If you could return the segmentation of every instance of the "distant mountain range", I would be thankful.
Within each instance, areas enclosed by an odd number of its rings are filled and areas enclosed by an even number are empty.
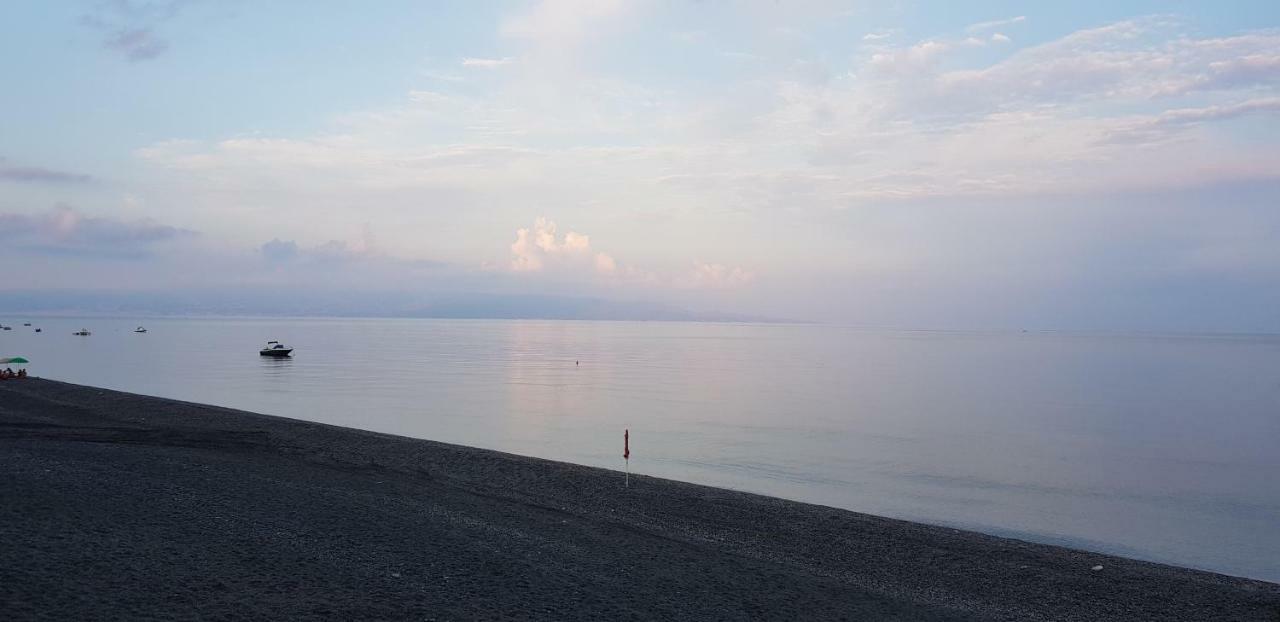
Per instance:
[[[398,292],[329,293],[250,288],[242,289],[157,292],[129,292],[41,290],[0,291],[0,313],[82,314],[105,315],[131,314],[142,315],[236,315],[441,318],[679,321],[732,322],[775,322],[779,320],[740,314],[689,311],[656,303],[569,296],[467,293],[417,296]]]

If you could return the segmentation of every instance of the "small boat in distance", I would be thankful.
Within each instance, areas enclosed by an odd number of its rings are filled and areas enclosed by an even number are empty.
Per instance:
[[[139,326],[132,332],[137,333],[148,333],[147,329],[141,326]]]
[[[260,356],[279,357],[288,357],[293,350],[277,341],[269,341],[266,346],[260,350]]]
[[[23,324],[24,327],[29,327],[33,325],[29,322]]]
[[[35,327],[34,332],[38,333],[42,332],[42,329],[40,328],[36,328]]]
[[[8,330],[12,330],[12,327],[6,326],[0,326],[0,329],[8,331]]]
[[[80,336],[88,336],[92,334],[88,330],[83,328],[79,331],[77,331],[73,333],[73,335]]]

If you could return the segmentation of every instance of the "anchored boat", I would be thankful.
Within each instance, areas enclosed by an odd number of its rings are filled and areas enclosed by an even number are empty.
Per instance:
[[[277,341],[269,341],[266,346],[260,350],[260,356],[277,357],[289,357],[293,349]]]

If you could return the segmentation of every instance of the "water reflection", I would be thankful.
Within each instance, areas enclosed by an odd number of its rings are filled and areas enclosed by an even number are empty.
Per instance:
[[[1280,339],[1262,336],[1232,338],[866,331],[824,326],[765,326],[668,323],[390,320],[147,319],[148,335],[134,335],[137,320],[42,319],[43,334],[13,330],[0,336],[0,349],[32,358],[32,373],[89,384],[620,469],[620,430],[632,429],[632,468],[643,473],[744,489],[876,513],[1018,534],[1278,580],[1280,493],[1280,417]],[[299,347],[292,358],[260,357],[256,350],[272,338]],[[82,325],[94,332],[89,338],[70,335]]]

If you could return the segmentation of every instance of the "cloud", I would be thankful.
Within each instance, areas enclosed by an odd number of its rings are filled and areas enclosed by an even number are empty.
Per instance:
[[[259,252],[270,263],[288,263],[297,260],[303,260],[315,262],[341,262],[368,259],[394,263],[404,261],[399,259],[383,255],[378,252],[371,226],[367,222],[363,227],[359,238],[354,242],[334,239],[308,248],[301,247],[296,241],[275,238],[259,246]],[[436,262],[416,262],[423,264],[437,265]]]
[[[1226,106],[1210,106],[1198,108],[1174,109],[1162,113],[1153,123],[1161,125],[1184,125],[1216,120],[1229,119],[1251,114],[1264,113],[1280,113],[1280,97],[1255,99]]]
[[[755,275],[751,272],[736,266],[728,266],[716,263],[697,263],[691,271],[676,281],[677,286],[692,289],[736,289],[751,284],[755,279]]]
[[[993,33],[990,37],[990,41],[994,43],[1007,43],[1011,42],[1011,38],[1001,33],[997,32],[998,33]]]
[[[687,89],[646,83],[650,72],[616,77],[524,75],[526,49],[512,50],[523,72],[498,71],[462,88],[439,84],[407,94],[402,101],[349,115],[311,135],[242,134],[222,140],[161,143],[136,153],[205,214],[202,230],[266,204],[250,216],[258,229],[300,236],[298,253],[351,227],[356,204],[395,225],[386,230],[389,253],[414,258],[429,248],[460,266],[490,265],[483,274],[534,289],[569,283],[588,292],[644,286],[674,297],[744,296],[776,286],[782,278],[760,282],[752,276],[757,249],[768,249],[769,273],[819,271],[906,273],[950,265],[926,245],[890,249],[876,240],[887,228],[907,238],[956,206],[1013,199],[1045,218],[1072,207],[1044,206],[1047,197],[1079,197],[1082,203],[1118,193],[1274,178],[1280,167],[1280,151],[1260,138],[1273,124],[1265,107],[1236,107],[1242,102],[1276,96],[1267,51],[1278,33],[1262,31],[1212,39],[1196,38],[1158,18],[1143,18],[1080,31],[1030,47],[998,46],[998,33],[858,46],[850,59],[810,58],[805,50],[753,48],[760,56],[710,88]],[[529,216],[553,205],[560,224],[592,222],[587,234]],[[827,80],[798,79],[798,61],[826,68]],[[1141,131],[1146,123],[1151,150],[1113,137]],[[508,238],[491,232],[494,221],[512,223]],[[685,51],[714,57],[718,46]],[[1233,117],[1249,127],[1219,127]],[[912,256],[934,259],[934,265],[913,264]],[[441,65],[462,72],[457,57]],[[890,206],[913,216],[898,221]],[[254,248],[266,238],[243,241]]]
[[[972,24],[966,27],[966,32],[975,33],[990,30],[1004,26],[1018,24],[1026,20],[1026,16],[1018,16],[1006,19],[981,22]]]
[[[1274,52],[1280,45],[1280,32],[1266,31],[1226,38],[1197,40],[1173,35],[1174,24],[1155,18],[1144,18],[1078,31],[1057,40],[1022,50],[990,67],[940,72],[932,77],[936,87],[928,95],[953,105],[981,101],[992,106],[1012,102],[1043,102],[1061,105],[1081,99],[1139,100],[1216,90],[1280,84],[1280,55]],[[907,54],[909,50],[896,50],[897,55]]]
[[[120,54],[128,61],[137,62],[153,59],[161,55],[169,49],[169,42],[159,35],[156,31],[158,25],[177,16],[193,0],[151,0],[145,1],[123,0],[102,0],[96,4],[92,11],[80,18],[82,24],[103,34],[102,44],[104,48]]]
[[[1130,143],[1158,141],[1186,128],[1200,125],[1207,122],[1233,119],[1253,115],[1280,115],[1280,97],[1252,99],[1232,104],[1168,110],[1152,117],[1147,117],[1117,128],[1106,136],[1106,142]]]
[[[461,65],[468,67],[474,67],[486,69],[492,69],[502,67],[513,63],[515,59],[511,57],[505,57],[496,59],[484,58],[463,58]]]
[[[120,29],[111,34],[104,42],[104,46],[122,54],[130,61],[140,61],[154,58],[165,52],[169,47],[168,42],[160,38],[150,28],[135,28],[131,29]]]
[[[542,272],[550,263],[571,264],[586,261],[594,261],[589,237],[572,231],[566,232],[562,238],[557,235],[557,227],[555,223],[543,217],[538,217],[532,228],[521,228],[516,231],[516,239],[510,246],[512,257],[510,265],[511,269],[517,272]],[[616,268],[616,264],[610,258],[605,264]]]
[[[265,243],[260,247],[260,251],[264,258],[273,263],[289,261],[295,259],[298,255],[298,245],[293,240],[285,241],[276,238]]]
[[[91,182],[94,178],[85,174],[73,173],[44,168],[9,164],[7,159],[0,157],[0,181],[60,184],[83,184]]]
[[[620,0],[539,0],[529,10],[512,15],[505,19],[501,27],[501,34],[508,37],[529,41],[544,49],[571,50],[586,40],[600,34],[602,25],[618,18],[633,8],[631,3]]]
[[[87,216],[68,206],[61,205],[43,214],[0,213],[0,240],[24,250],[47,254],[75,255],[90,257],[137,259],[147,257],[160,244],[196,236],[195,232],[157,223],[149,220],[127,221],[110,218]]]
[[[1280,83],[1280,53],[1259,52],[1210,62],[1200,71],[1171,85],[1163,91],[1161,95],[1176,95],[1194,91],[1224,90],[1261,85],[1272,85]],[[1280,37],[1276,37],[1264,45],[1280,44]]]
[[[1063,192],[1105,192],[1165,185],[1274,177],[1267,171],[1280,157],[1274,150],[1252,142],[1234,144],[1225,131],[1210,128],[1212,121],[1268,114],[1268,105],[1237,106],[1240,102],[1276,96],[1280,80],[1279,31],[1265,30],[1203,40],[1187,36],[1177,22],[1158,16],[1132,19],[1074,32],[1055,40],[1019,50],[992,63],[965,51],[982,41],[928,39],[911,45],[875,48],[853,72],[849,90],[814,90],[793,98],[788,118],[824,119],[822,126],[807,120],[802,124],[820,133],[813,146],[814,162],[834,172],[844,165],[850,182],[825,184],[857,205],[876,200],[953,196],[1030,195]],[[1193,126],[1185,115],[1155,120],[1166,109],[1207,109],[1208,116],[1194,116],[1199,132],[1179,134],[1183,142],[1135,160],[1128,152],[1136,141],[1164,142],[1178,130]]]
[[[665,276],[633,265],[622,265],[612,255],[593,249],[589,236],[571,231],[559,235],[556,223],[540,216],[531,228],[517,229],[515,242],[510,247],[512,257],[509,266],[512,271],[519,273],[553,273],[584,276],[589,275],[616,285],[640,285],[654,287],[684,289],[737,289],[754,282],[754,274],[742,268],[715,263],[696,263],[693,269],[686,273]]]

